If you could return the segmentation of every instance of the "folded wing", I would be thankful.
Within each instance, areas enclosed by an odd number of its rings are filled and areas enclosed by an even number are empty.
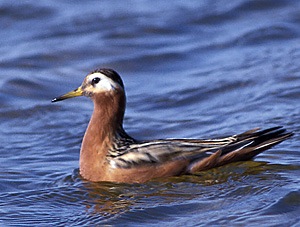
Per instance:
[[[176,161],[182,159],[189,160],[189,164],[186,168],[186,173],[191,173],[227,164],[232,162],[248,160],[267,149],[283,141],[293,135],[281,127],[275,127],[259,131],[258,128],[250,130],[241,134],[231,136],[219,139],[209,139],[205,140],[191,139],[176,139],[156,140],[137,143],[126,146],[126,153],[121,154],[110,159],[116,168],[130,168],[142,166],[146,164],[155,164],[159,165],[168,162]]]

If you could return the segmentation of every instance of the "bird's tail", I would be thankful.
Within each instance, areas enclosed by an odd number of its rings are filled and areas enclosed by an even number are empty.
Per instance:
[[[281,127],[275,127],[264,130],[258,131],[258,129],[254,129],[234,136],[231,138],[235,138],[235,141],[220,149],[208,157],[204,159],[194,162],[190,167],[188,172],[193,173],[200,171],[209,169],[215,167],[221,166],[229,163],[248,160],[252,158],[258,154],[280,143],[293,135],[293,133],[287,131]]]

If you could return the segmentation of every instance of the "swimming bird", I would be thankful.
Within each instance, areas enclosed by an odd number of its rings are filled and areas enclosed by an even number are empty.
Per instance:
[[[182,175],[183,174],[193,174],[197,172],[220,166],[233,162],[249,160],[258,154],[280,143],[294,134],[280,127],[274,127],[263,130],[253,129],[240,134],[218,139],[163,139],[144,141],[140,141],[133,138],[127,134],[123,127],[123,122],[126,103],[126,96],[123,81],[117,72],[111,69],[102,68],[94,71],[86,76],[81,86],[74,90],[64,95],[53,99],[52,102],[55,102],[78,96],[85,96],[91,98],[94,104],[94,109],[81,145],[79,167],[81,176],[86,180],[96,182],[101,181],[135,183],[142,183],[155,178],[159,178]]]

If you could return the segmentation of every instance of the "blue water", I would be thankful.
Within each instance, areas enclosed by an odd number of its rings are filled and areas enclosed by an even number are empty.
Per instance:
[[[232,226],[300,226],[300,152],[299,134],[300,128],[300,2],[291,0],[179,1],[88,1],[27,1],[0,1],[0,208],[0,226],[88,226],[101,225],[132,226],[144,225],[173,226],[225,225]],[[282,125],[295,133],[294,137],[261,154],[252,161],[231,164],[194,175],[162,179],[142,184],[89,183],[78,175],[78,164],[80,144],[92,110],[92,104],[87,98],[79,98],[55,104],[50,103],[52,98],[78,87],[85,75],[97,67],[109,67],[117,70],[124,80],[128,100],[124,126],[131,136],[141,139],[168,138],[207,138],[231,135],[256,127],[267,127]]]

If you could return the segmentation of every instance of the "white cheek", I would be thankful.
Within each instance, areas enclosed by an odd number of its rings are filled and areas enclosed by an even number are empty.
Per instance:
[[[97,84],[96,85],[96,89],[103,91],[111,91],[116,89],[112,82],[113,81],[110,81],[106,79],[101,79],[101,81]]]
[[[97,77],[101,79],[100,80],[97,84],[94,85],[94,89],[97,91],[101,92],[106,91],[111,91],[115,90],[120,86],[117,84],[112,80],[104,75],[104,74],[98,72],[90,75],[89,76],[88,80],[91,82],[88,82],[92,84],[92,80]]]

